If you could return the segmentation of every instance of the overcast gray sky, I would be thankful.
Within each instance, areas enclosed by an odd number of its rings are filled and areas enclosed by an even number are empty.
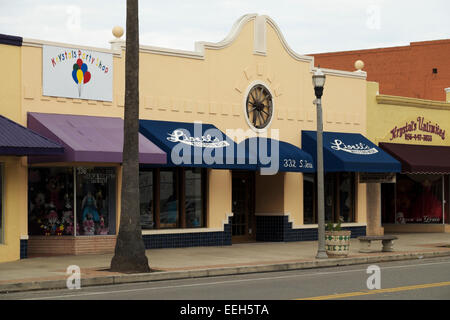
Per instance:
[[[406,45],[410,42],[427,40],[450,39],[450,0],[409,1],[403,0],[307,0],[167,0],[163,1],[139,0],[140,44],[178,49],[193,50],[195,41],[219,42],[228,34],[234,22],[241,16],[248,13],[268,14],[278,25],[291,48],[301,54]],[[113,38],[111,31],[114,25],[125,27],[126,15],[126,0],[80,0],[76,1],[24,0],[11,1],[7,0],[0,0],[0,33],[45,40],[98,47],[109,48],[109,41]]]

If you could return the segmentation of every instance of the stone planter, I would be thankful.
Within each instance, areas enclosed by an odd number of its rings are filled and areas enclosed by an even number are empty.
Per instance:
[[[329,257],[344,257],[348,256],[350,243],[351,231],[325,231],[325,246],[326,252]]]

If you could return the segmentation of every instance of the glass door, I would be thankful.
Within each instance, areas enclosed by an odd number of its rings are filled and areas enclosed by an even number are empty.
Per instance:
[[[232,210],[233,214],[232,221],[232,242],[240,242],[251,241],[255,239],[255,231],[254,200],[254,185],[255,181],[254,176],[254,172],[233,172],[232,179]]]

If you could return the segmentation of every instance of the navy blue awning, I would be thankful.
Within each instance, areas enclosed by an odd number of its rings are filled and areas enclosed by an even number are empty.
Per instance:
[[[236,153],[236,143],[216,127],[212,124],[179,122],[148,120],[139,120],[140,133],[167,153],[167,165],[158,165],[158,167],[165,166],[202,167],[218,169],[236,169],[255,170],[256,164],[250,164],[249,159]]]
[[[253,137],[245,140],[238,144],[238,154],[245,150],[246,157],[249,158],[250,163],[254,163],[257,165],[257,169],[261,169],[268,173],[276,173],[276,171],[287,172],[315,172],[312,156],[296,146],[286,142],[264,137]]]
[[[64,153],[64,148],[60,145],[40,135],[29,129],[24,127],[9,119],[0,115],[0,155],[28,156],[33,155],[55,155]]]
[[[400,172],[401,168],[401,163],[360,134],[351,133],[323,132],[323,149],[324,171],[329,172]],[[314,166],[316,166],[317,150],[316,131],[302,131],[302,148],[313,156],[314,160]]]

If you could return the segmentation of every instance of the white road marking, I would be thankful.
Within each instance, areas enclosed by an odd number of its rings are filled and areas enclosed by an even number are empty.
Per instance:
[[[139,288],[124,290],[107,291],[99,292],[89,292],[83,293],[54,296],[34,298],[22,299],[23,300],[36,300],[57,299],[69,297],[100,295],[143,291],[150,290],[169,289],[190,287],[215,285],[233,283],[256,281],[270,280],[290,278],[298,277],[313,276],[336,274],[356,272],[366,272],[366,268],[362,269],[358,269],[339,271],[325,272],[309,273],[307,274],[291,275],[272,277],[232,280],[200,283],[180,285],[143,288]],[[382,267],[381,270],[389,269],[393,269],[424,266],[444,264],[450,264],[450,261],[444,261],[446,262],[429,263],[394,266]],[[187,280],[193,280],[191,279],[184,279]]]

